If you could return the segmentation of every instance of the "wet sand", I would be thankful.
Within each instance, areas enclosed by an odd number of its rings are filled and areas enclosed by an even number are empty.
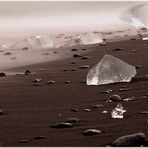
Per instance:
[[[105,46],[92,45],[88,46],[80,46],[76,48],[80,51],[71,51],[71,58],[50,62],[22,67],[10,70],[14,72],[23,72],[27,69],[34,73],[26,76],[24,75],[14,75],[0,78],[0,108],[4,110],[4,114],[0,116],[0,142],[1,146],[105,146],[110,145],[117,138],[124,135],[140,132],[144,133],[148,139],[148,127],[147,118],[148,114],[140,114],[141,111],[148,111],[148,97],[144,96],[148,93],[148,77],[144,76],[148,74],[148,61],[147,57],[148,51],[148,41],[144,41],[140,40],[132,40],[109,43]],[[120,83],[98,86],[87,86],[86,83],[82,83],[86,78],[87,73],[89,69],[80,69],[79,66],[86,65],[92,66],[98,63],[105,54],[110,54],[132,65],[139,66],[136,77],[129,83]],[[66,118],[75,117],[81,120],[71,128],[56,129],[50,126],[54,125],[59,122],[66,121]],[[118,103],[122,103],[123,107],[128,111],[124,115],[124,119],[115,119],[111,118],[111,111]],[[132,101],[107,103],[106,100],[113,94],[117,94],[124,98],[135,96],[136,99]],[[91,136],[85,136],[81,133],[90,128],[92,128],[104,131],[102,134]],[[81,54],[81,49],[87,49],[88,53],[84,53],[81,55],[92,57],[89,59],[81,60],[81,57],[73,58],[73,54]],[[37,78],[42,79],[38,86],[33,86],[33,81]],[[119,89],[126,86],[130,90],[124,91],[119,91]],[[109,89],[113,89],[113,93],[101,93]],[[54,80],[56,84],[46,84],[50,80]],[[93,108],[94,106],[100,104],[104,106],[100,108]],[[114,51],[114,49],[120,47],[124,49],[119,51]],[[106,115],[101,112],[105,110],[109,112]],[[42,138],[33,138],[37,136],[46,136]],[[78,109],[78,112],[70,111],[73,109]],[[84,111],[84,109],[90,109],[90,112]],[[72,60],[76,62],[75,64],[71,64]],[[67,81],[71,81],[71,83],[64,83]],[[44,71],[39,70],[44,68]],[[131,50],[137,50],[135,52]],[[25,141],[19,141],[21,140],[27,140]],[[146,147],[148,144],[145,143]],[[77,71],[72,71],[73,69]]]

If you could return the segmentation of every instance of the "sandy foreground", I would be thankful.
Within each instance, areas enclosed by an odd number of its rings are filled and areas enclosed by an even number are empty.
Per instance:
[[[144,41],[140,39],[138,40],[132,40],[109,43],[105,46],[92,45],[88,46],[81,46],[77,47],[78,51],[71,51],[71,48],[66,49],[70,51],[71,57],[56,61],[33,65],[26,66],[9,70],[10,71],[15,73],[23,73],[27,68],[33,73],[26,76],[22,74],[14,75],[0,78],[0,108],[4,110],[4,114],[0,116],[0,142],[1,146],[105,146],[109,145],[117,138],[124,135],[142,132],[148,137],[148,114],[140,114],[141,111],[148,111],[148,86],[148,61],[147,55],[148,53],[148,41]],[[129,83],[120,83],[98,86],[87,86],[86,83],[82,83],[82,81],[86,80],[86,76],[89,69],[80,69],[80,66],[85,65],[93,66],[98,63],[105,54],[109,54],[119,58],[124,61],[132,65],[138,66],[136,77]],[[74,127],[60,129],[52,128],[51,126],[59,122],[65,121],[72,116],[80,119],[79,123],[74,123]],[[124,115],[124,119],[115,119],[111,118],[111,112],[114,107],[116,107],[117,103],[122,103],[123,107],[128,111]],[[122,98],[135,97],[136,99],[132,101],[129,101],[106,103],[106,99],[113,94],[119,94]],[[104,131],[102,134],[91,136],[85,136],[81,133],[90,128],[92,128]],[[83,60],[80,57],[72,58],[75,53],[92,58]],[[33,86],[33,81],[37,78],[42,79],[38,86]],[[114,90],[110,94],[106,93],[101,93],[109,89]],[[50,80],[54,80],[56,84],[46,84]],[[100,104],[104,106],[100,108],[94,108],[94,106]],[[114,51],[114,49],[119,47],[124,48],[119,51]],[[118,90],[126,86],[126,91]],[[105,114],[101,112],[105,110],[109,112]],[[44,138],[34,138],[41,135]],[[71,111],[78,108],[78,112]],[[84,109],[90,109],[90,112],[85,111]],[[26,140],[26,142],[20,142],[20,140]],[[81,50],[86,48],[87,52]],[[71,81],[71,83],[64,83],[67,81]],[[75,64],[70,63],[75,60]],[[44,72],[40,70],[44,68]]]

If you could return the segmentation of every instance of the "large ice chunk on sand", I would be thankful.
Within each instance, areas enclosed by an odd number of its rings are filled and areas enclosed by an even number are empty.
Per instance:
[[[135,67],[117,58],[110,55],[105,55],[98,64],[93,67],[88,71],[87,78],[87,85],[99,85],[112,83],[119,82],[130,82],[132,78],[133,77],[137,74]]]
[[[96,34],[90,33],[86,33],[88,34],[81,35],[77,37],[77,40],[79,40],[79,44],[90,45],[88,44],[93,44],[102,43],[103,42],[102,38],[101,38]]]

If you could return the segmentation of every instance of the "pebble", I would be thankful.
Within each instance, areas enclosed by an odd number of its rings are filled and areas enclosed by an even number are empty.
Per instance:
[[[107,101],[108,102],[121,101],[122,99],[119,95],[115,94],[111,96],[110,96]]]
[[[107,89],[109,90],[103,91],[103,93],[107,93],[108,94],[113,92],[113,90],[111,89]]]
[[[4,114],[3,109],[0,109],[0,115],[3,115]]]
[[[103,107],[103,106],[104,105],[101,104],[97,105],[94,106],[92,107],[97,109]]]
[[[93,129],[88,129],[86,130],[82,133],[86,136],[90,136],[100,134],[102,134],[102,131],[101,130]]]
[[[81,81],[81,83],[86,83],[86,80],[82,80],[84,81]]]
[[[12,53],[11,52],[8,52],[4,53],[4,55],[12,55]]]
[[[147,99],[148,97],[148,96],[142,96],[138,97],[138,99]]]
[[[79,109],[75,108],[70,110],[73,112],[79,112]]]
[[[40,71],[45,71],[45,69],[40,69]]]
[[[48,84],[55,84],[55,81],[51,80],[46,83]]]
[[[131,101],[136,99],[134,96],[133,97],[129,97],[122,100],[124,101]]]
[[[66,122],[59,122],[61,123],[58,123],[52,127],[56,128],[72,128],[73,126],[73,124]]]
[[[66,69],[62,70],[65,71],[69,71]]]
[[[26,47],[23,47],[22,50],[28,50],[30,48]]]
[[[31,73],[31,71],[30,70],[26,70],[24,73],[24,75],[30,75]]]
[[[121,91],[129,91],[131,89],[127,88],[121,88],[117,90]]]
[[[82,56],[78,54],[74,54],[73,57],[82,57]]]
[[[71,123],[76,123],[80,121],[79,118],[67,118],[66,122]]]
[[[119,51],[123,50],[123,48],[115,48],[114,51]]]
[[[22,143],[27,143],[29,140],[22,139],[24,140],[20,140],[17,142]]]
[[[134,133],[136,134],[127,135],[117,138],[112,144],[112,146],[139,146],[143,145],[146,139],[146,137],[144,133]]]
[[[92,57],[84,56],[81,58],[82,60],[89,59]]]
[[[81,68],[79,69],[86,69],[91,67],[88,65],[83,65],[79,67]]]
[[[137,64],[136,69],[141,69],[143,67],[139,65],[138,66]]]
[[[88,50],[84,48],[81,50],[85,51],[83,50]]]
[[[71,71],[78,71],[75,69],[71,69]]]
[[[101,112],[103,113],[104,114],[108,113],[109,112],[105,110]]]
[[[2,72],[0,72],[0,77],[5,77],[6,75],[6,73]]]
[[[148,111],[141,111],[140,114],[148,114]]]
[[[132,52],[137,52],[137,50],[132,50]]]
[[[90,112],[92,110],[90,109],[84,109],[85,112]]]
[[[34,137],[34,139],[38,140],[39,139],[45,139],[45,136],[41,136],[43,135]]]
[[[67,84],[71,83],[71,81],[65,81],[66,85]]]
[[[74,48],[72,49],[70,50],[72,51],[78,51],[78,49]]]
[[[38,83],[43,79],[36,79],[32,82],[34,83]]]
[[[72,61],[71,64],[76,64],[76,62],[74,61]]]

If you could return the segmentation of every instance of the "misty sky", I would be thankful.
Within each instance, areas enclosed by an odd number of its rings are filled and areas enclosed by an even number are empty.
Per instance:
[[[127,9],[132,6],[147,2],[98,2],[90,2],[92,1],[84,2],[77,1],[75,2],[57,2],[45,1],[43,2],[39,1],[33,2],[28,1],[24,2],[16,1],[11,2],[9,1],[4,2],[0,1],[0,40],[9,40],[13,38],[26,37],[26,36],[42,34],[46,34],[69,31],[72,32],[76,31],[99,30],[99,31],[104,30],[110,30],[119,29],[123,27],[128,27],[129,24],[123,22],[117,17],[121,12]]]

